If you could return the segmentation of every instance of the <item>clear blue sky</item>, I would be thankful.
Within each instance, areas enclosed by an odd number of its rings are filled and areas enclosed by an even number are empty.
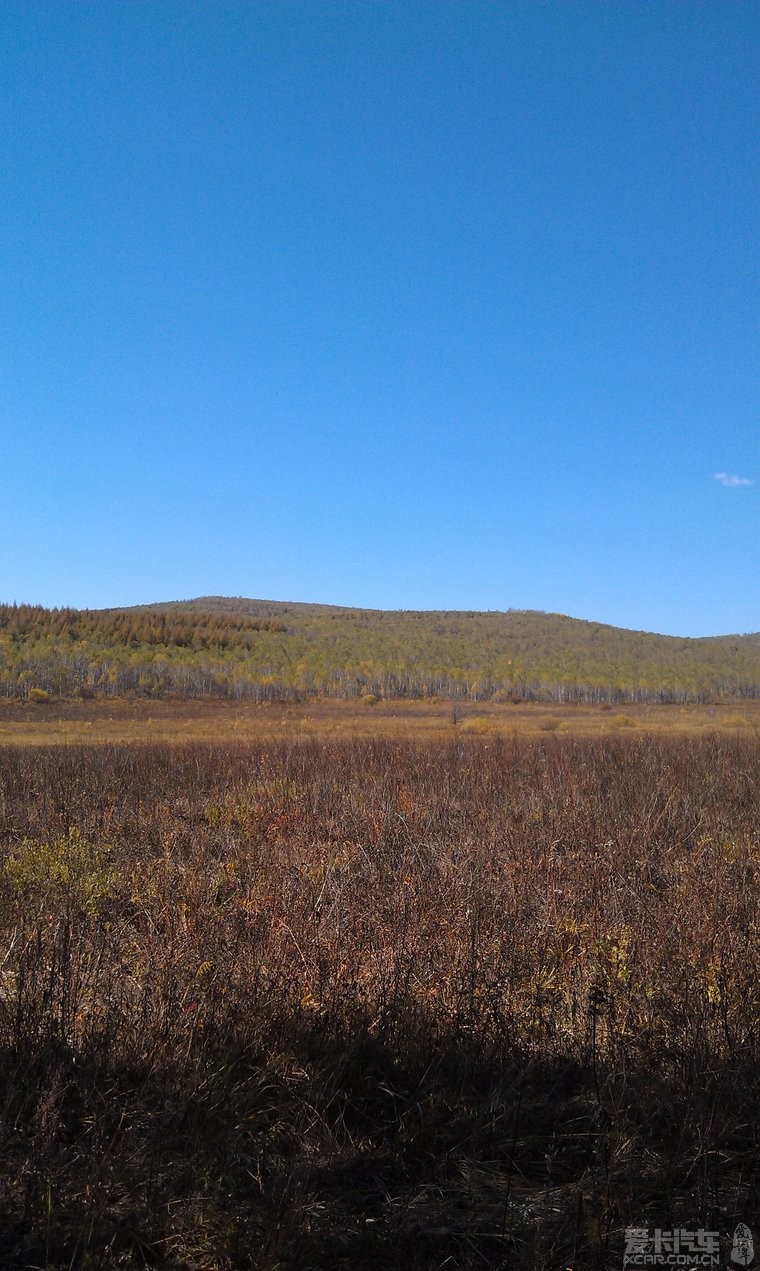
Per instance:
[[[760,376],[759,371],[760,5],[748,2],[498,2],[434,0],[246,3],[4,2],[0,8],[0,277],[1,599],[84,606],[120,605],[214,593],[392,608],[538,608],[668,633],[707,634],[760,629]]]

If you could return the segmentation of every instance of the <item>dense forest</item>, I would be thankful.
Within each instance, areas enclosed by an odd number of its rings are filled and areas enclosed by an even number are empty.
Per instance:
[[[136,695],[299,700],[313,695],[545,700],[559,702],[707,701],[722,697],[760,697],[760,634],[688,639],[632,631],[535,611],[484,612],[383,611],[214,597],[189,601],[106,610],[47,609],[29,605],[0,605],[0,695],[43,701],[50,696]]]

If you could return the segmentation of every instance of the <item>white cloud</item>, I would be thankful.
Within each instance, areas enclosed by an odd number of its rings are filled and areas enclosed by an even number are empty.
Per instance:
[[[735,475],[731,475],[724,472],[715,473],[715,479],[719,481],[724,487],[734,487],[749,486],[754,483],[752,479]]]

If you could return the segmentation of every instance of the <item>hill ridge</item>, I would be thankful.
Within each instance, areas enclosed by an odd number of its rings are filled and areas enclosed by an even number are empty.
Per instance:
[[[192,600],[96,610],[46,609],[41,606],[0,605],[0,695],[123,695],[250,698],[260,700],[331,696],[433,697],[508,700],[512,698],[566,702],[704,701],[727,697],[760,697],[760,635],[682,637],[637,631],[541,611],[379,610],[231,597],[199,597]]]
[[[121,612],[172,609],[184,609],[202,612],[237,612],[228,606],[235,604],[252,607],[238,612],[250,612],[252,617],[265,610],[275,612],[334,612],[338,614],[351,614],[424,617],[485,616],[489,617],[517,615],[556,619],[589,627],[635,635],[649,636],[664,640],[683,641],[744,640],[760,641],[760,632],[730,632],[709,636],[674,635],[638,627],[626,627],[595,619],[584,618],[558,611],[513,607],[502,609],[427,609],[393,608],[388,609],[359,605],[340,605],[321,602],[310,602],[216,595],[208,595],[179,600],[150,602],[133,606],[112,607],[94,612]]]

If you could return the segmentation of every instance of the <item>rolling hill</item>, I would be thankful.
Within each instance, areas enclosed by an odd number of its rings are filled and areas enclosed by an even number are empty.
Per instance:
[[[398,697],[519,698],[553,701],[705,701],[719,697],[760,697],[760,634],[681,639],[533,611],[388,611],[210,596],[189,600],[102,610],[47,609],[26,605],[0,605],[0,694],[7,696],[81,695],[209,696],[262,699],[373,694]]]

